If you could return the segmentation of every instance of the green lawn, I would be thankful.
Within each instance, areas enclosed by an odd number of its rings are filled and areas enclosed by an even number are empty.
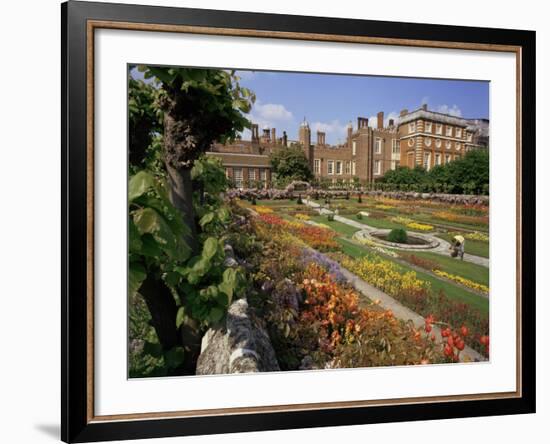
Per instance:
[[[461,287],[459,287],[450,283],[439,279],[426,273],[420,272],[416,272],[418,278],[431,283],[432,289],[436,294],[441,290],[443,290],[447,297],[463,302],[464,302],[477,309],[483,314],[489,315],[489,300],[484,297],[468,291]]]
[[[465,278],[487,286],[489,285],[489,269],[486,267],[465,261],[458,260],[449,256],[446,256],[434,253],[426,252],[412,252],[409,254],[414,254],[415,256],[433,261],[439,264],[442,271],[461,276]]]
[[[465,244],[465,252],[469,254],[489,258],[489,242],[478,241],[466,239]],[[437,237],[441,238],[449,242],[450,242],[453,236],[449,234],[446,233],[442,234],[437,234]]]
[[[393,222],[387,219],[382,219],[363,216],[359,219],[353,215],[339,215],[341,216],[354,221],[368,225],[375,228],[383,229],[404,228],[404,225]],[[326,220],[327,219],[326,215],[322,217]]]

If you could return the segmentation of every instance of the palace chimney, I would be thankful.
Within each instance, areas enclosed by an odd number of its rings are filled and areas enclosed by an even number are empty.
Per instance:
[[[400,112],[400,117],[401,117],[408,114],[408,109],[402,109]]]
[[[389,119],[389,126],[392,127],[394,126],[394,119]]]
[[[384,112],[382,111],[377,113],[377,127],[378,129],[382,129],[384,126]]]
[[[271,141],[274,145],[275,144],[277,143],[276,132],[276,128],[272,128],[271,131]]]
[[[358,130],[359,130],[363,128],[368,128],[368,118],[363,117],[359,117],[357,118],[357,122]]]
[[[325,132],[317,131],[317,145],[322,146],[323,146],[326,144],[325,137]]]
[[[258,124],[252,124],[251,129],[251,138],[252,142],[258,142],[259,140],[259,133],[258,135],[259,129]]]

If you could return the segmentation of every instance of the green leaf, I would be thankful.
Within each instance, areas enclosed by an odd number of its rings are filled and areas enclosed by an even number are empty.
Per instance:
[[[214,219],[215,215],[215,213],[214,212],[210,212],[208,213],[207,213],[200,219],[199,224],[202,228],[203,227],[208,224]]]
[[[141,171],[136,174],[130,178],[128,190],[129,196],[129,200],[132,201],[145,193],[154,186],[155,182],[154,177],[150,174],[145,171]]]
[[[142,246],[140,252],[144,256],[157,258],[162,254],[162,250],[157,243],[152,235],[146,234],[141,238],[142,242]]]
[[[179,283],[181,279],[181,275],[179,273],[172,271],[166,273],[164,277],[164,281],[170,286],[172,287],[176,287]]]
[[[184,320],[185,316],[184,307],[182,306],[178,308],[176,319],[176,328],[179,328],[182,324]]]
[[[164,353],[165,362],[168,367],[173,369],[179,367],[183,363],[184,359],[184,351],[182,347],[175,347],[171,349]]]
[[[145,268],[141,263],[133,262],[129,264],[128,286],[129,296],[134,296],[139,290],[141,286],[147,275]]]
[[[137,210],[134,214],[134,222],[136,226],[141,234],[151,234],[158,245],[168,256],[182,261],[188,258],[190,253],[190,249],[180,236],[176,236],[166,221],[155,209],[147,207]]]
[[[218,251],[219,245],[219,243],[217,239],[212,237],[208,237],[210,238],[207,238],[203,246],[202,255],[203,258],[207,259],[211,259],[215,256]]]
[[[225,312],[219,307],[213,307],[210,311],[208,316],[210,323],[214,324],[221,320],[223,317]]]

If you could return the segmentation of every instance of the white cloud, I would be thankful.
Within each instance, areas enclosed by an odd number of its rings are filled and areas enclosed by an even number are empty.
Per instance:
[[[292,121],[293,115],[291,111],[287,110],[285,106],[281,104],[263,103],[259,100],[256,100],[251,111],[247,117],[253,123],[258,125],[261,132],[264,127],[273,128],[277,128],[282,135],[282,130],[287,130],[286,126]],[[250,130],[246,129],[242,133],[243,139],[248,139],[251,135]]]
[[[338,120],[333,120],[329,122],[323,122],[317,121],[312,123],[310,127],[312,131],[312,138],[315,139],[317,131],[326,132],[326,143],[333,144],[342,143],[345,139],[347,135],[347,123],[342,123]]]
[[[281,122],[286,122],[292,120],[293,115],[290,111],[286,109],[284,105],[280,104],[270,104],[272,103],[263,104],[258,100],[253,106],[251,113],[251,119],[253,120],[278,123]]]
[[[444,104],[436,107],[436,111],[440,113],[446,114],[457,117],[462,117],[462,112],[460,108],[455,104],[451,106],[447,105],[448,104]]]

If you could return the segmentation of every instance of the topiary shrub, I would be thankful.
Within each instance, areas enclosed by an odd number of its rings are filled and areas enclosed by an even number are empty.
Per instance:
[[[327,218],[329,222],[330,221],[334,221],[334,214],[328,214]]]
[[[296,203],[300,205],[303,204],[302,197],[301,199],[301,194],[299,194],[298,198]]]
[[[404,229],[400,228],[396,228],[398,229],[392,229],[388,235],[387,239],[391,242],[400,243],[407,243],[408,238],[407,233]]]
[[[356,214],[357,219],[361,219],[363,218],[363,214],[362,216],[361,212],[360,212]]]
[[[252,195],[251,201],[251,205],[257,205],[256,198],[253,196]]]

